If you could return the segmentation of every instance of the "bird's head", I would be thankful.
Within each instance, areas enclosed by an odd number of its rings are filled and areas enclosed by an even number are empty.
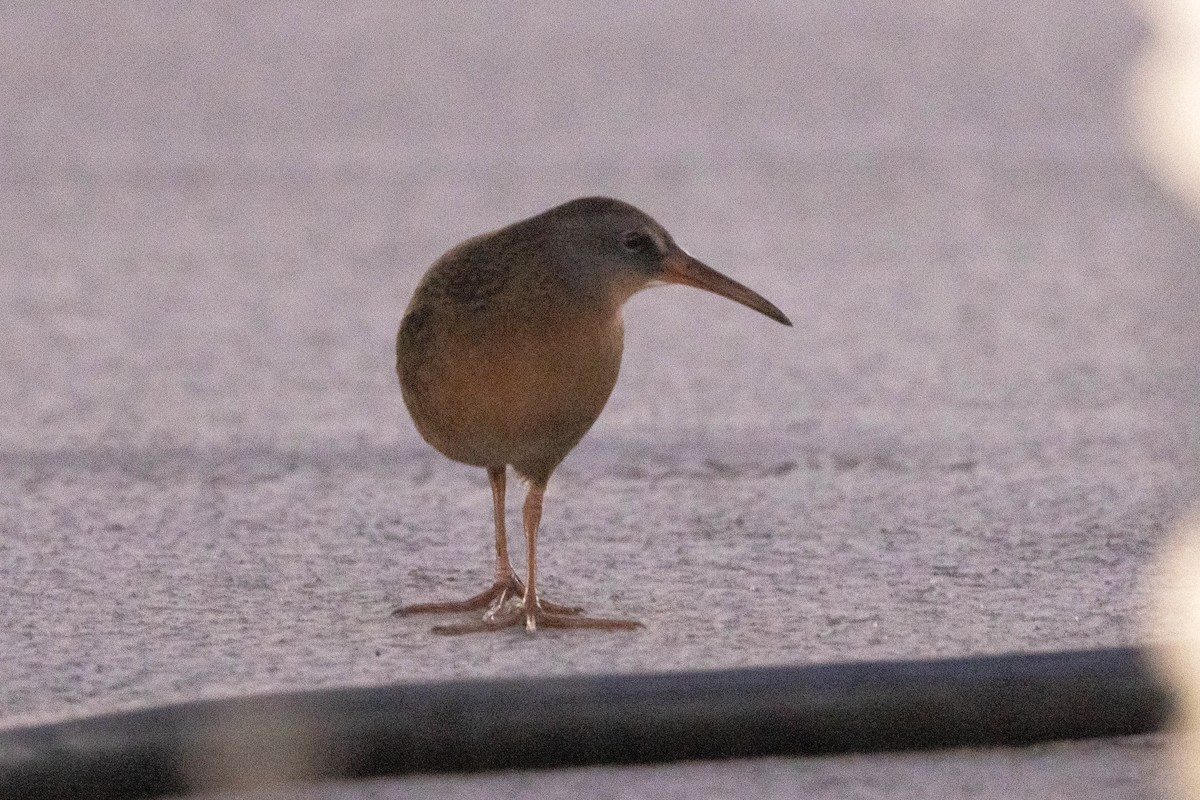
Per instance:
[[[678,246],[668,232],[647,214],[624,202],[602,197],[591,197],[570,201],[526,222],[545,227],[559,258],[555,260],[571,271],[573,279],[602,288],[621,303],[638,290],[651,286],[673,283],[700,288],[740,303],[788,326],[792,324],[785,314],[758,293],[709,267]]]

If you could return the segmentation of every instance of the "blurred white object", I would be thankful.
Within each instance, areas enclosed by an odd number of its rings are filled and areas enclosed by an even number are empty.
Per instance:
[[[1179,798],[1200,799],[1200,509],[1196,509],[1180,528],[1163,562],[1159,579],[1154,636],[1164,642],[1157,652],[1159,666],[1174,689],[1177,697],[1177,725],[1171,750],[1177,771]]]
[[[1131,84],[1133,133],[1147,163],[1165,185],[1188,203],[1200,218],[1200,0],[1142,0],[1153,34]],[[1183,522],[1162,564],[1154,624],[1156,637],[1167,643],[1160,650],[1159,664],[1178,695],[1178,721],[1172,749],[1179,797],[1200,800],[1200,509]]]
[[[1195,212],[1200,213],[1200,0],[1144,0],[1143,4],[1152,27],[1152,38],[1133,78],[1132,92],[1133,132],[1149,165],[1170,188],[1189,202]]]

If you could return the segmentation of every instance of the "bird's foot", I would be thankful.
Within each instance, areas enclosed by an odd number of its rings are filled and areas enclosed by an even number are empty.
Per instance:
[[[416,604],[393,609],[392,616],[405,616],[424,613],[462,613],[487,609],[484,616],[485,622],[500,615],[507,607],[514,603],[522,606],[525,593],[525,585],[516,575],[511,573],[504,577],[498,577],[493,585],[481,593],[462,601],[437,602]],[[582,608],[561,605],[540,600],[539,605],[543,611],[558,615],[575,615],[582,612]]]
[[[539,627],[564,629],[577,628],[600,630],[633,630],[643,627],[641,623],[631,620],[586,617],[580,614],[580,609],[560,606],[542,601],[535,601],[535,606],[530,610],[525,609],[525,601],[514,598],[505,607],[489,610],[480,621],[450,625],[435,626],[431,632],[443,635],[455,635],[498,631],[513,627],[524,626],[528,632],[535,632]],[[553,609],[567,608],[566,613]]]

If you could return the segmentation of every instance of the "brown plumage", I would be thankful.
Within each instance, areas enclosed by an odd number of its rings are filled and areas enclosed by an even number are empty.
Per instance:
[[[497,555],[495,584],[466,601],[406,606],[394,613],[485,611],[480,621],[433,628],[441,634],[497,630],[522,623],[531,631],[539,627],[636,628],[639,622],[584,617],[579,610],[542,601],[536,591],[536,538],[545,488],[551,473],[596,420],[616,383],[623,347],[622,304],[645,286],[674,282],[695,286],[734,299],[786,325],[792,325],[781,311],[753,291],[714,271],[684,252],[654,220],[629,204],[606,198],[585,198],[566,203],[534,217],[461,243],[437,260],[419,283],[396,336],[397,371],[404,399],[420,435],[448,458],[487,469],[493,492]],[[529,483],[523,518],[527,552],[527,581],[522,583],[509,564],[504,518],[505,475],[508,464]]]

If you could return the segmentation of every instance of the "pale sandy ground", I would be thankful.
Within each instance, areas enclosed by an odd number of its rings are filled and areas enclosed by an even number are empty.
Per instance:
[[[335,11],[287,3],[6,5],[0,17],[0,379],[0,725],[9,726],[189,699],[275,690],[475,676],[661,670],[1124,645],[1140,641],[1152,555],[1191,495],[1195,460],[1191,362],[1200,226],[1146,175],[1126,140],[1126,84],[1148,32],[1124,3],[878,3],[755,4],[736,14],[721,4],[488,4],[453,13],[438,4],[340,3]],[[454,241],[592,192],[621,196],[657,216],[691,252],[759,289],[797,321],[790,331],[730,303],[680,288],[645,293],[629,303],[624,373],[604,417],[551,482],[542,545],[546,594],[647,623],[637,634],[433,638],[426,620],[391,620],[395,604],[479,590],[490,576],[487,484],[482,472],[447,462],[420,442],[401,406],[389,359],[396,322],[420,272]],[[1160,737],[1022,749],[398,780],[321,789],[308,797],[1156,797]]]

